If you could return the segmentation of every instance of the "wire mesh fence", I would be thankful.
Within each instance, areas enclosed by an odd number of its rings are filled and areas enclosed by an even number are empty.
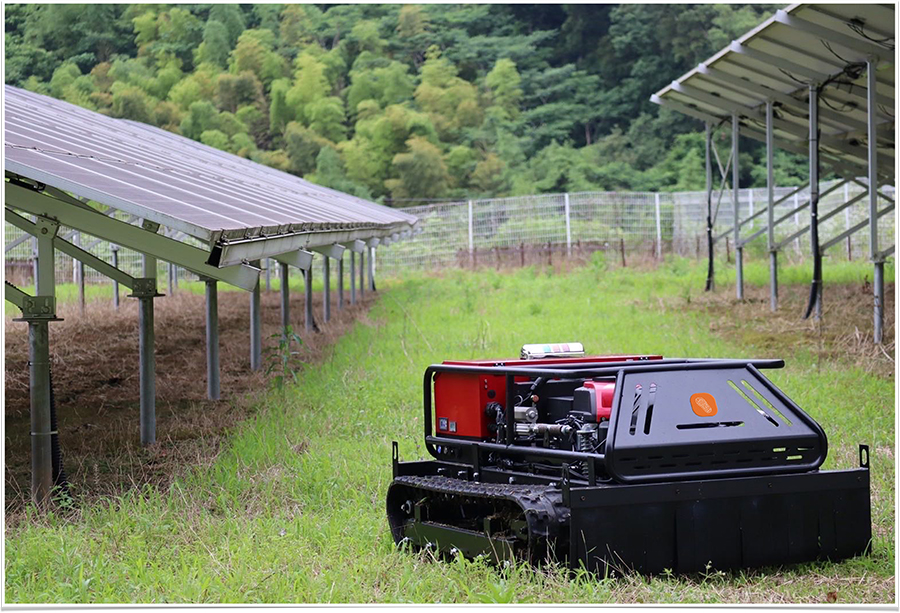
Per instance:
[[[379,276],[399,275],[406,270],[432,270],[448,267],[515,260],[519,253],[523,262],[554,253],[567,254],[601,250],[622,251],[623,257],[673,253],[690,257],[706,257],[707,195],[705,191],[668,193],[646,192],[583,192],[441,203],[409,207],[406,211],[420,217],[422,231],[411,238],[377,250],[377,263]],[[823,182],[819,190],[820,244],[824,245],[842,233],[868,220],[868,200],[864,180],[859,183]],[[809,189],[775,188],[774,219],[786,218],[775,226],[775,244],[786,241],[780,250],[788,259],[803,259],[809,252],[809,234],[802,232],[809,225]],[[755,215],[766,208],[767,190],[763,188],[738,190],[741,241],[766,228],[766,214]],[[731,191],[713,192],[714,236],[720,237],[715,246],[722,254],[734,251],[733,235],[734,210]],[[847,239],[832,245],[825,255],[835,258],[868,258],[868,224]],[[894,211],[878,219],[880,250],[894,244]],[[743,247],[748,259],[768,253],[765,230]],[[894,200],[893,185],[881,188],[884,195]],[[891,204],[886,198],[879,198],[879,211]],[[843,203],[855,201],[841,210]]]
[[[425,271],[457,266],[526,264],[552,261],[555,256],[586,255],[599,250],[612,251],[623,260],[636,256],[657,256],[671,253],[698,258],[706,256],[706,191],[665,193],[649,192],[591,192],[539,195],[430,204],[404,209],[421,219],[421,233],[377,250],[377,276],[397,276],[408,270]],[[821,246],[833,243],[825,254],[834,259],[865,259],[869,258],[868,201],[864,180],[846,183],[834,181],[821,184],[819,208]],[[784,259],[801,260],[809,254],[809,234],[802,232],[809,224],[808,189],[775,188],[775,219],[785,219],[775,227],[775,238]],[[768,196],[765,188],[739,190],[740,239],[758,235],[744,246],[745,258],[763,257],[767,251],[766,222],[765,208]],[[5,223],[5,264],[7,280],[26,286],[33,282],[34,240],[13,225]],[[143,276],[141,254],[62,226],[58,234],[135,277]],[[734,217],[731,191],[713,193],[714,231],[718,253],[732,253]],[[72,257],[56,251],[57,283],[77,282],[77,268]],[[195,273],[159,262],[157,273],[161,288],[170,281],[197,280]],[[880,250],[894,244],[894,211],[890,211],[878,220]],[[110,283],[110,279],[84,266],[85,283]],[[279,266],[264,261],[263,284],[278,277]],[[894,186],[884,186],[881,191],[888,198],[879,198],[879,210],[886,208],[894,197]],[[321,280],[324,257],[314,259],[313,276]],[[862,228],[844,240],[834,241],[838,236],[860,224]],[[200,247],[198,240],[182,238]],[[119,219],[129,220],[127,215],[116,214]]]

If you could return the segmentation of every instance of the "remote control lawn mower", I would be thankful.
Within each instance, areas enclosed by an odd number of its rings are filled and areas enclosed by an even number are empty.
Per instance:
[[[397,443],[393,446],[393,481],[387,493],[387,517],[394,541],[448,555],[487,556],[496,561],[522,558],[536,564],[552,559],[595,572],[687,573],[712,568],[720,570],[852,557],[867,551],[871,542],[869,448],[860,445],[860,469],[818,471],[827,454],[827,438],[821,427],[760,372],[785,365],[782,360],[666,359],[658,355],[585,356],[580,343],[524,346],[520,360],[450,361],[427,367],[424,378],[424,443],[434,460],[399,462]]]

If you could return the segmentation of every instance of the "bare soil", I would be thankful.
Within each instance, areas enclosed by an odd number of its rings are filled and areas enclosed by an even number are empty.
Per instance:
[[[873,343],[874,319],[873,288],[867,283],[825,285],[823,292],[823,311],[821,320],[803,319],[809,296],[809,285],[791,285],[779,287],[778,310],[771,313],[768,287],[745,286],[745,300],[736,300],[734,286],[720,287],[713,292],[679,299],[679,307],[701,309],[711,316],[710,331],[756,347],[768,355],[789,355],[800,349],[808,350],[820,359],[848,363],[885,377],[894,377],[895,368],[895,284],[885,283],[884,328],[883,345]]]
[[[205,297],[185,291],[155,300],[157,416],[157,444],[141,447],[139,431],[138,325],[136,300],[123,298],[118,312],[107,302],[90,304],[82,317],[74,304],[60,307],[61,322],[50,323],[52,370],[61,451],[73,498],[81,500],[114,495],[149,484],[164,487],[188,467],[212,463],[229,429],[252,413],[260,393],[267,389],[266,363],[277,349],[280,326],[280,300],[278,292],[261,292],[264,370],[250,371],[249,298],[246,292],[219,291],[221,401],[206,400]],[[31,468],[27,325],[7,319],[5,337],[5,487],[7,520],[21,512],[29,495]],[[304,294],[295,291],[290,304],[294,331],[303,341],[296,357],[304,365],[325,359],[335,340],[366,312],[375,297],[367,291],[363,300],[338,312],[333,295],[331,322],[322,322],[322,295],[314,295],[314,313],[320,332],[304,332]]]

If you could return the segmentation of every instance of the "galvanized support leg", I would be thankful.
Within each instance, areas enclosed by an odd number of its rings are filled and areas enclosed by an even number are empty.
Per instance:
[[[174,295],[174,266],[172,263],[168,263],[167,268],[167,279],[169,295]]]
[[[814,308],[816,321],[820,320],[822,315],[822,285],[821,254],[819,248],[818,225],[819,177],[819,170],[818,99],[818,84],[810,84],[809,89],[809,161],[810,195],[810,233],[811,249],[813,260],[813,276],[810,300]]]
[[[41,508],[45,508],[49,501],[53,485],[52,456],[52,443],[50,383],[49,327],[47,321],[29,320],[29,380],[30,384],[32,473],[31,489],[33,501]]]
[[[260,370],[262,366],[262,351],[261,347],[262,343],[261,322],[260,287],[259,279],[256,284],[250,295],[250,366],[252,371]],[[251,263],[258,268],[260,262],[257,260]]]
[[[271,268],[270,270],[272,260],[267,258],[266,260],[265,273],[265,288],[267,292],[271,290]]]
[[[339,311],[343,309],[344,303],[343,292],[344,294],[344,257],[342,253],[338,263],[337,275],[338,273],[337,294],[337,305]]]
[[[115,309],[118,310],[120,305],[119,286],[119,282],[113,279],[113,301]],[[116,268],[118,268],[118,246],[114,245],[111,247],[112,253],[112,265]]]
[[[312,264],[308,269],[304,271],[305,309],[305,329],[307,333],[313,330],[313,303],[312,288]]]
[[[738,300],[743,300],[744,296],[743,279],[743,248],[740,242],[740,222],[739,199],[740,176],[739,171],[739,121],[737,113],[732,114],[732,150],[733,148],[732,184],[734,230],[735,255],[736,277],[736,296]]]
[[[877,172],[876,79],[875,71],[876,65],[876,58],[868,56],[866,65],[867,69],[867,107],[868,179],[870,247],[870,258],[873,262],[874,268],[874,334],[873,339],[876,344],[881,344],[883,340],[884,276],[884,264],[883,259],[879,251],[877,215],[877,189],[878,185]]]
[[[374,292],[375,290],[374,268],[375,266],[375,247],[370,247],[369,257],[368,262],[368,285],[370,290]]]
[[[139,316],[140,402],[140,436],[142,445],[149,445],[155,443],[156,420],[155,407],[155,353],[154,349],[155,339],[153,297],[139,297]]]
[[[38,257],[39,259],[38,250],[39,252],[38,241],[37,237],[32,239],[33,269],[33,276],[35,287],[37,287],[37,281],[39,274],[38,270],[39,266]],[[32,215],[33,222],[36,218]]]
[[[323,298],[323,316],[325,322],[329,322],[331,313],[330,296],[330,258],[324,256],[323,261],[323,281],[324,285]]]
[[[289,275],[288,264],[279,262],[281,283],[280,289],[281,303],[281,324],[283,337],[287,339],[287,331],[290,326],[290,302]]]
[[[220,379],[219,346],[217,292],[217,281],[208,278],[205,282],[206,298],[206,330],[207,374],[207,395],[210,400],[220,400]]]
[[[777,310],[778,298],[777,263],[777,250],[775,246],[774,223],[774,156],[773,129],[773,104],[770,98],[766,103],[766,154],[767,176],[767,240],[770,257],[770,308],[773,313]]]
[[[880,345],[883,341],[884,298],[884,261],[878,261],[874,263],[874,309],[875,307],[874,320],[875,327],[874,334],[874,342]]]
[[[31,490],[32,499],[39,508],[45,508],[49,502],[53,486],[53,477],[50,378],[49,321],[55,320],[55,301],[51,300],[53,313],[24,315],[29,327],[29,372],[32,469]],[[58,225],[39,221],[42,235],[37,239],[36,294],[51,297],[55,296],[55,275],[53,238],[58,230]]]
[[[706,225],[708,256],[708,267],[705,291],[713,291],[715,286],[714,281],[714,245],[712,211],[712,195],[713,191],[712,170],[712,154],[711,150],[712,144],[710,123],[705,122],[705,142],[706,184],[707,206]]]
[[[133,295],[139,299],[139,351],[140,395],[140,436],[142,445],[149,445],[156,442],[155,383],[155,340],[153,299],[157,295],[156,286],[157,261],[154,257],[143,255],[143,270],[144,278],[139,285],[136,279]]]
[[[359,287],[360,299],[363,299],[365,294],[365,259],[366,261],[365,253],[365,249],[360,253],[359,276]]]
[[[350,256],[350,301],[351,305],[356,305],[356,273],[355,256],[355,252],[351,251]]]

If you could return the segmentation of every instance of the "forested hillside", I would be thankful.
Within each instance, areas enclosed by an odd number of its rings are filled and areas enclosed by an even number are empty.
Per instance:
[[[560,191],[701,189],[705,183],[701,124],[653,105],[648,96],[773,13],[774,6],[746,5],[173,5],[5,5],[6,82],[108,114],[146,122],[337,189],[402,205],[426,199],[512,195]],[[764,184],[760,146],[748,142],[741,159],[746,183]],[[784,185],[805,172],[805,163],[780,154],[778,180]]]

